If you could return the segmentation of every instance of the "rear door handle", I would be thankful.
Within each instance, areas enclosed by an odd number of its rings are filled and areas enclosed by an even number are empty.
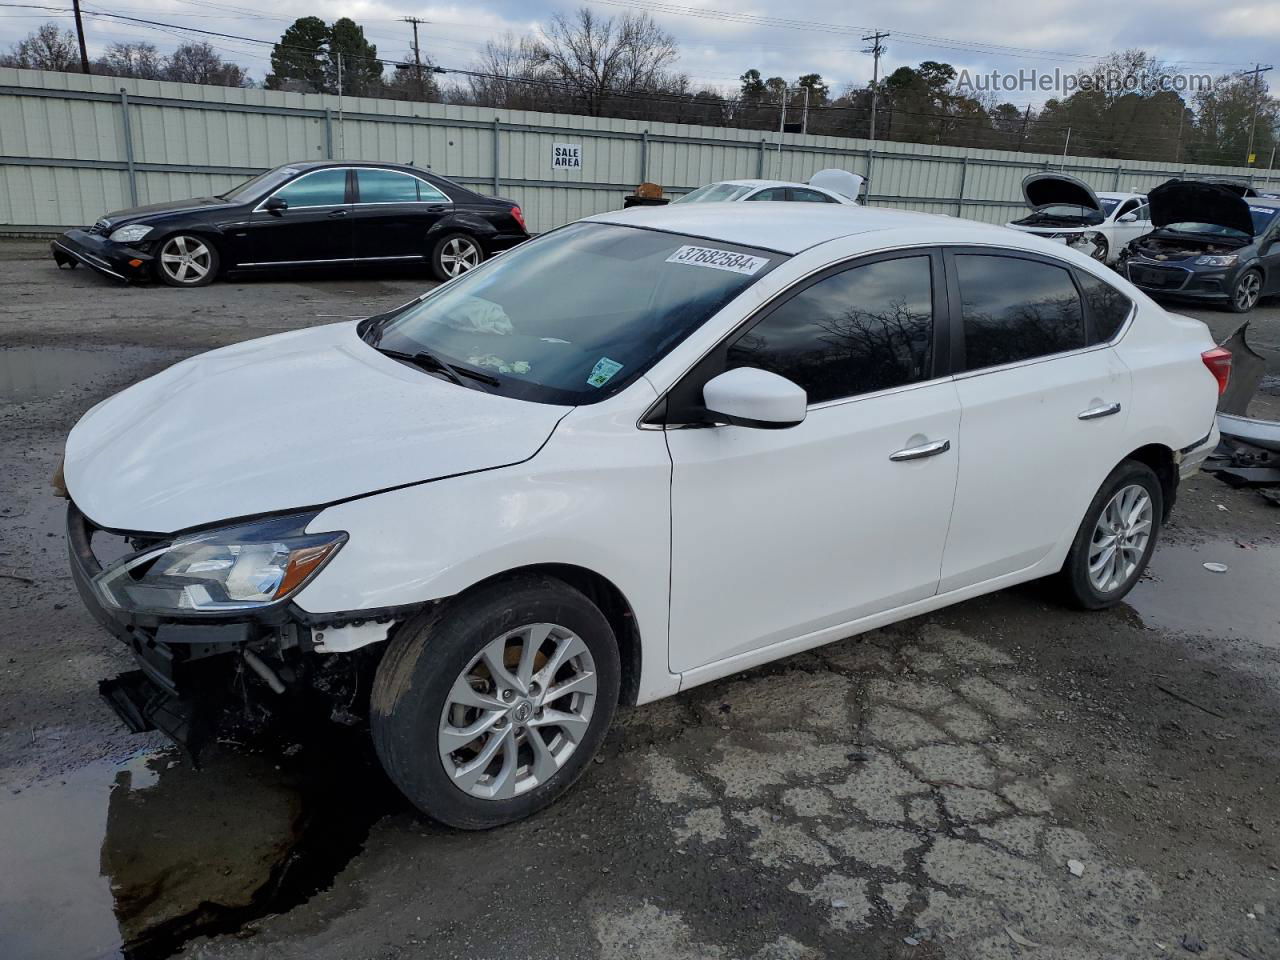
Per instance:
[[[426,208],[427,212],[435,213],[444,212],[447,208],[443,205],[431,205]]]
[[[1078,414],[1078,420],[1090,420],[1097,419],[1113,415],[1119,413],[1121,409],[1121,403],[1115,402],[1090,408]]]
[[[328,215],[329,218],[333,218],[344,217],[348,215],[348,211],[345,209],[338,209],[330,212]]]
[[[906,448],[893,453],[888,457],[892,461],[898,462],[916,460],[931,457],[947,452],[950,448],[950,440],[937,440],[917,446]]]

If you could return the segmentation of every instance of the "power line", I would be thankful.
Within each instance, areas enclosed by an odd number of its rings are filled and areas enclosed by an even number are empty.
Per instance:
[[[873,141],[876,139],[876,112],[878,104],[879,82],[879,69],[880,59],[885,49],[881,41],[889,37],[890,33],[883,33],[876,31],[870,35],[861,37],[863,41],[872,41],[872,47],[863,49],[863,53],[871,53],[874,59],[872,89],[872,96],[869,131],[869,139]]]

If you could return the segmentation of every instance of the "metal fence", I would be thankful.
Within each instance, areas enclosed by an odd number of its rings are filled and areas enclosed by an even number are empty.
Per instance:
[[[664,123],[136,80],[1,68],[0,73],[0,232],[27,233],[90,223],[110,209],[220,193],[249,176],[284,163],[327,158],[413,162],[484,192],[510,197],[522,206],[532,231],[544,231],[577,218],[618,207],[639,181],[655,181],[675,196],[717,179],[763,177],[803,181],[819,169],[838,166],[868,178],[868,203],[1003,223],[1024,206],[1018,184],[1028,172],[1061,168],[1101,190],[1144,191],[1170,177],[1187,174],[1229,175],[1280,188],[1280,175],[1254,169],[1081,158]]]

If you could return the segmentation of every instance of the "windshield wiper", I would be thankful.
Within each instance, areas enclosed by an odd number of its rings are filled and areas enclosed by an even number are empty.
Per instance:
[[[457,366],[446,361],[430,351],[422,350],[415,353],[409,353],[383,348],[376,348],[380,352],[395,359],[415,366],[429,372],[439,372],[458,385],[464,386],[463,377],[494,387],[501,387],[501,382],[496,378],[484,373]]]

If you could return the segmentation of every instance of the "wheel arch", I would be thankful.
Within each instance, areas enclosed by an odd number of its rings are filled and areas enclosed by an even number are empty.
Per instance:
[[[227,269],[225,235],[219,228],[198,223],[198,225],[175,225],[164,228],[157,228],[157,235],[153,243],[156,269],[159,269],[159,260],[161,249],[168,240],[179,235],[192,235],[211,245],[218,258],[219,275]]]
[[[1152,469],[1160,482],[1163,503],[1161,522],[1168,521],[1175,501],[1179,479],[1179,473],[1172,449],[1164,444],[1156,443],[1149,443],[1128,453],[1121,461],[1132,460],[1145,464]]]
[[[640,686],[643,651],[637,621],[631,605],[622,592],[612,581],[595,571],[578,565],[563,563],[544,563],[516,567],[488,577],[471,585],[451,599],[455,599],[503,580],[530,574],[539,574],[557,579],[582,593],[601,610],[613,630],[618,646],[621,671],[619,702],[628,705],[636,705]]]

